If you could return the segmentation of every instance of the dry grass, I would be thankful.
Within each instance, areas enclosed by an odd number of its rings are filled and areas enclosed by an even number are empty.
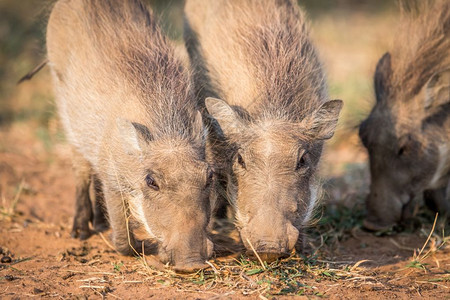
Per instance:
[[[145,281],[157,282],[163,285],[175,287],[179,290],[195,292],[209,292],[223,295],[229,293],[247,295],[257,294],[266,297],[277,295],[321,295],[318,288],[313,285],[306,283],[306,279],[319,281],[324,280],[348,280],[363,276],[358,269],[359,263],[352,265],[343,265],[338,268],[332,268],[329,264],[318,262],[315,255],[304,257],[294,253],[290,257],[270,263],[263,262],[263,265],[242,255],[238,259],[222,260],[210,260],[211,269],[203,270],[191,275],[182,275],[167,271],[158,271],[148,266],[144,259],[140,259],[142,269],[141,273]]]
[[[24,182],[23,178],[18,187],[18,189],[14,197],[11,201],[7,201],[4,194],[3,196],[2,194],[2,200],[0,208],[0,220],[10,220],[16,215],[17,211],[16,212],[16,207],[18,203],[25,184],[25,180]]]
[[[445,237],[445,228],[442,229],[442,236],[436,235],[435,233],[436,223],[438,219],[438,213],[436,213],[434,221],[432,227],[428,236],[425,242],[420,250],[414,248],[414,253],[411,261],[407,264],[406,268],[416,268],[424,270],[426,273],[427,269],[427,263],[424,262],[429,257],[433,255],[440,249],[445,246],[448,241],[450,240],[450,236]],[[428,249],[424,254],[425,249],[430,242]],[[437,260],[436,262],[439,268],[439,263]]]
[[[339,243],[352,237],[355,230],[359,230],[362,218],[361,206],[349,207],[339,206],[329,215],[331,211],[325,211],[320,225],[311,232],[313,240],[320,240],[320,245],[310,243],[309,254],[299,254],[294,251],[290,257],[270,263],[264,262],[256,255],[256,260],[238,252],[233,253],[226,257],[219,257],[208,262],[211,268],[192,274],[184,275],[175,273],[168,268],[154,267],[155,258],[142,256],[137,257],[137,262],[133,267],[135,271],[142,275],[142,282],[157,284],[154,288],[174,287],[179,291],[195,293],[203,293],[209,295],[213,298],[234,295],[258,295],[259,298],[264,299],[279,295],[293,295],[324,296],[328,290],[338,285],[353,287],[377,286],[389,289],[385,284],[393,279],[384,275],[375,273],[369,268],[361,266],[371,260],[363,259],[355,262],[351,261],[332,261],[326,257],[332,253]],[[426,260],[444,248],[450,237],[445,237],[443,228],[440,236],[436,231],[437,215],[433,224],[429,224],[429,219],[423,219],[423,228],[431,226],[427,239],[421,249],[411,249],[412,259],[406,267],[398,271],[399,275],[394,278],[398,280],[411,276],[418,268],[426,271]],[[433,283],[445,283],[450,279],[447,274],[424,281],[414,280],[419,285]],[[400,272],[404,270],[411,270],[404,274]],[[229,229],[223,231],[229,235]],[[393,236],[399,233],[391,232]]]

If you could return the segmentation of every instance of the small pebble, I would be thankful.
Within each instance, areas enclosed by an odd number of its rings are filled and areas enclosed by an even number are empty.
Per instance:
[[[7,256],[3,256],[0,261],[2,262],[0,263],[11,263],[12,261],[11,257]]]
[[[6,281],[12,281],[17,279],[17,278],[11,275],[6,275],[5,277]]]

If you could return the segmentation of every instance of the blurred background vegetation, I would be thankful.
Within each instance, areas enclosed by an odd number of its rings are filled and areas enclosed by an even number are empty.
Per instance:
[[[336,137],[329,143],[325,156],[325,173],[337,173],[356,163],[364,164],[366,157],[355,133],[360,120],[368,113],[373,102],[372,77],[377,60],[388,49],[394,34],[398,12],[395,0],[302,0],[298,3],[305,9],[311,22],[312,37],[322,57],[329,78],[330,98],[343,99],[345,103],[343,114]],[[53,143],[63,143],[63,139],[56,116],[48,67],[44,69],[31,80],[20,85],[15,85],[19,78],[45,59],[45,29],[47,20],[53,1],[19,0],[0,0],[0,131],[5,132],[17,126],[21,127],[18,132],[27,132],[26,136],[32,136],[41,141],[47,151],[51,151]],[[183,0],[147,0],[159,16],[164,29],[171,38],[182,44],[182,20]],[[0,152],[12,145],[5,145],[7,140],[0,140]]]

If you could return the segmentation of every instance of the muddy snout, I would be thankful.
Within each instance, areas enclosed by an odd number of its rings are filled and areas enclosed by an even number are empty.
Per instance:
[[[212,241],[207,237],[204,242],[198,242],[197,244],[187,243],[183,243],[183,246],[175,245],[172,247],[161,247],[159,251],[159,259],[165,264],[169,263],[173,270],[179,273],[192,273],[202,269],[210,267],[206,262],[213,254],[214,247]]]
[[[247,255],[254,257],[256,256],[255,251],[263,261],[270,262],[283,258],[288,257],[296,244],[299,236],[299,232],[293,225],[289,224],[284,229],[278,230],[270,226],[265,225],[266,230],[258,230],[258,228],[252,228],[252,231],[244,229],[241,232],[241,237],[246,248]]]

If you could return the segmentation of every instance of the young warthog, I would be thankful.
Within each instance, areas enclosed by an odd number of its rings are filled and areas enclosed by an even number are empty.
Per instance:
[[[324,140],[332,138],[342,105],[340,100],[328,101],[325,77],[315,50],[308,37],[308,33],[303,14],[294,1],[284,0],[216,0],[212,1],[188,0],[185,7],[186,21],[185,37],[192,64],[196,71],[196,91],[201,97],[214,96],[227,101],[209,97],[204,102],[210,116],[211,132],[210,143],[219,174],[225,178],[228,198],[235,210],[236,222],[243,242],[249,253],[254,248],[264,260],[271,260],[289,253],[298,244],[299,230],[309,221],[316,203],[319,187],[316,172]]]
[[[364,224],[368,229],[379,230],[389,227],[411,215],[415,196],[423,194],[427,203],[433,204],[437,210],[446,213],[450,212],[450,204],[446,198],[446,189],[450,176],[450,14],[450,2],[446,0],[440,1],[425,1],[417,3],[419,15],[414,17],[412,13],[403,15],[402,26],[392,52],[385,54],[377,64],[374,80],[375,84],[376,103],[367,119],[361,124],[359,134],[364,145],[368,150],[370,159],[371,183],[370,193],[366,201],[368,215]]]
[[[210,214],[209,190],[213,180],[213,173],[205,161],[204,140],[204,130],[188,74],[174,54],[174,49],[163,35],[150,12],[137,0],[60,0],[55,6],[49,20],[47,36],[48,57],[52,71],[59,113],[69,142],[73,146],[76,156],[75,165],[78,184],[77,203],[88,203],[89,174],[93,173],[99,176],[113,233],[114,246],[123,254],[133,254],[133,247],[141,251],[141,246],[137,241],[131,229],[142,228],[148,239],[157,241],[159,258],[164,262],[171,262],[176,270],[187,271],[203,267],[205,260],[212,254],[212,244],[206,232]]]

